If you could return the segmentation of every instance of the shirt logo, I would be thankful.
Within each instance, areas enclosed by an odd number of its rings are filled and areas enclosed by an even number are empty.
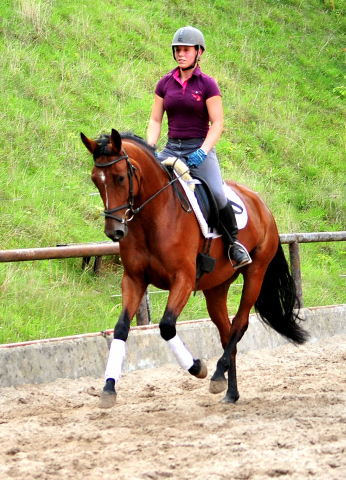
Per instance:
[[[196,91],[192,93],[192,97],[197,101],[201,101],[202,99],[202,98],[199,92],[197,91]]]

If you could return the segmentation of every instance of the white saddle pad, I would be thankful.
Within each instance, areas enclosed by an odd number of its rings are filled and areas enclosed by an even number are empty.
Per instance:
[[[203,235],[205,238],[216,237],[220,236],[220,234],[216,232],[210,232],[208,225],[200,208],[194,193],[189,187],[187,182],[179,178],[180,183],[183,187],[191,206],[195,213]],[[228,199],[237,204],[240,208],[233,206],[237,223],[238,229],[243,229],[247,225],[248,219],[248,214],[245,206],[242,200],[236,192],[230,187],[225,183],[223,183],[223,187],[226,195]],[[201,183],[199,180],[193,179],[191,183]]]

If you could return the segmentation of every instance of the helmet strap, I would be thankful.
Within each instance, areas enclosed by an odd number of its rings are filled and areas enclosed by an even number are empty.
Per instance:
[[[181,69],[182,71],[186,71],[194,68],[196,64],[196,61],[195,63],[188,67],[182,68]]]

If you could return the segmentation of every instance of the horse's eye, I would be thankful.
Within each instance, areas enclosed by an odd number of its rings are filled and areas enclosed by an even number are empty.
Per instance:
[[[125,178],[125,177],[124,175],[120,175],[118,178],[118,183],[121,184],[124,182]]]

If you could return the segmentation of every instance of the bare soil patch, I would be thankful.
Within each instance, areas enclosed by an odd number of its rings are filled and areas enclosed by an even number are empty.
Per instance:
[[[337,480],[346,478],[346,335],[340,335],[300,347],[289,345],[252,352],[238,357],[238,384],[241,397],[236,405],[225,405],[218,403],[224,394],[212,395],[208,392],[210,375],[215,367],[216,359],[208,360],[209,374],[207,380],[198,380],[171,364],[158,369],[138,371],[123,375],[118,385],[117,405],[110,410],[104,411],[97,407],[97,395],[103,386],[103,379],[58,380],[52,383],[0,389],[0,479],[7,479],[139,479],[216,480],[223,479],[258,480],[274,478],[287,479],[320,479]]]

